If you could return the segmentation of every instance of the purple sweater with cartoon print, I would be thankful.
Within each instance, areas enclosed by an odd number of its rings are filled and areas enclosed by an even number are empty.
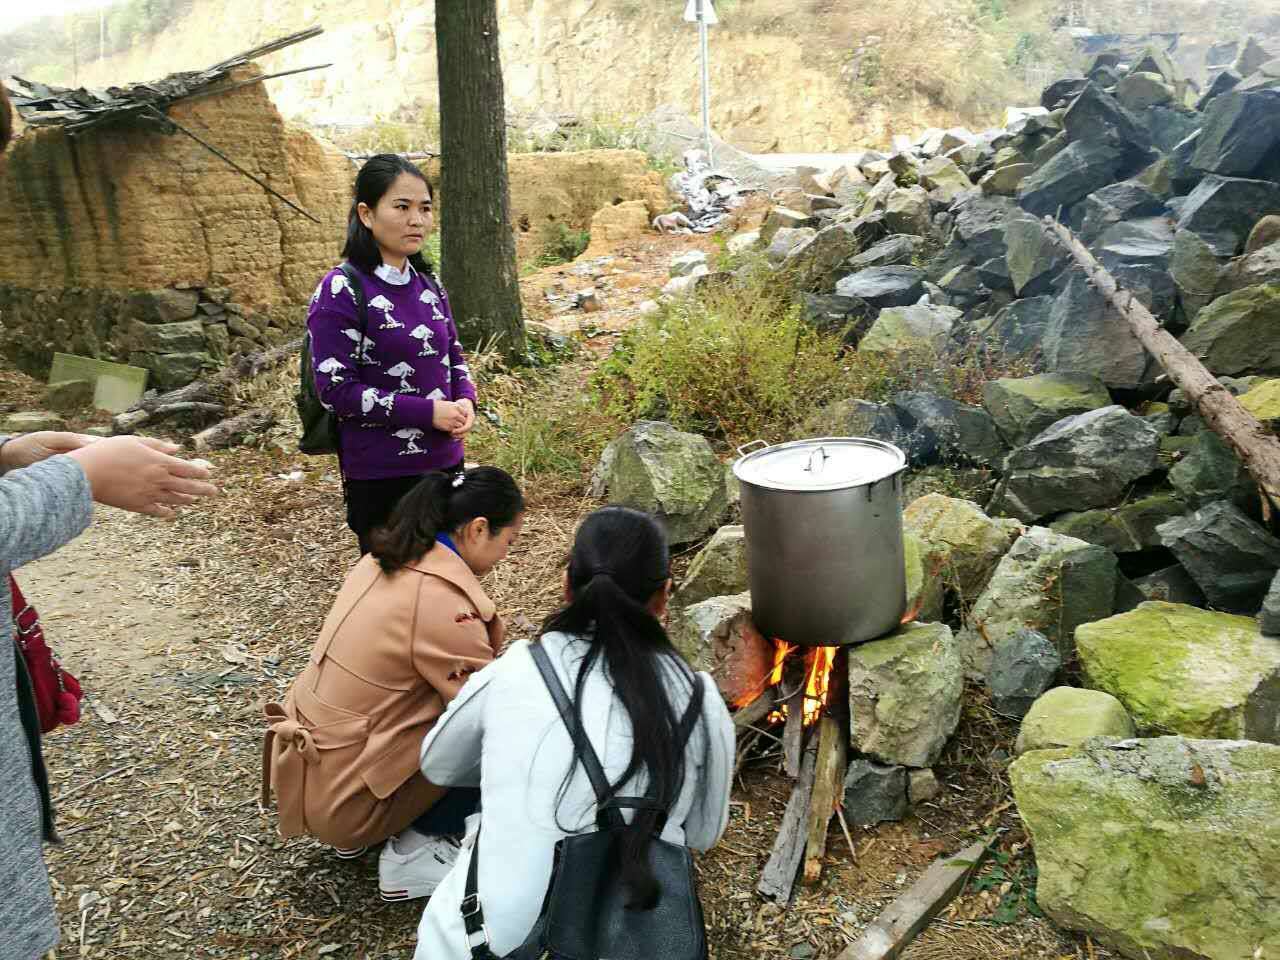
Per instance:
[[[365,480],[409,476],[452,466],[463,459],[463,443],[432,427],[434,401],[469,399],[475,404],[476,393],[458,339],[446,293],[436,279],[408,267],[403,273],[382,264],[371,274],[360,271],[368,312],[368,324],[361,352],[359,315],[348,279],[337,267],[326,274],[312,297],[307,323],[311,338],[315,382],[321,402],[339,416],[340,466],[346,478]]]

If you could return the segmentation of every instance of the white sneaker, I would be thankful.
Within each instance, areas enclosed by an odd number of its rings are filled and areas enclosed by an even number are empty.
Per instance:
[[[429,897],[451,869],[458,856],[460,843],[457,839],[445,836],[431,836],[423,844],[406,853],[397,846],[398,837],[393,836],[384,844],[379,860],[379,883],[381,896],[384,901],[401,901]]]

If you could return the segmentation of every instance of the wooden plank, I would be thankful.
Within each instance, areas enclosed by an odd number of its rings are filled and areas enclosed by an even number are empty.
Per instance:
[[[803,876],[803,881],[807,886],[817,883],[821,876],[823,858],[825,854],[829,825],[834,813],[836,804],[840,802],[847,761],[848,737],[844,725],[829,714],[820,719],[817,735],[815,784],[811,800],[806,833],[807,837]]]
[[[811,748],[804,753],[798,781],[791,794],[768,861],[756,889],[762,896],[785,904],[789,902],[805,849],[807,838],[806,830],[816,771],[816,738]]]
[[[836,960],[894,960],[939,911],[959,894],[969,877],[985,856],[987,843],[979,842],[969,846],[956,855],[936,860],[913,886],[889,906],[863,933],[861,937],[838,955]]]

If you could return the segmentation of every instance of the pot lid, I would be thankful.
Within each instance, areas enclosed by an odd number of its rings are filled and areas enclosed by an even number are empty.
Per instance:
[[[826,491],[871,484],[901,471],[906,465],[905,454],[895,446],[875,439],[838,437],[809,439],[771,446],[746,454],[734,463],[733,470],[739,480],[763,488],[792,491]]]

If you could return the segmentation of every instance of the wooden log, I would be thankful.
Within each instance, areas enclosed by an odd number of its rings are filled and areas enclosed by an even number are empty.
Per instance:
[[[783,750],[784,768],[787,775],[793,778],[800,776],[804,739],[804,683],[802,678],[798,689],[786,702],[787,713],[783,736]]]
[[[835,652],[827,680],[826,702],[816,735],[818,763],[807,831],[808,835],[802,880],[807,885],[816,884],[820,878],[826,849],[830,821],[839,808],[842,798],[849,740],[849,719],[847,648]],[[852,857],[857,851],[851,850]]]
[[[276,423],[275,413],[267,409],[257,408],[220,422],[195,435],[192,439],[192,445],[196,452],[200,452],[233,446],[242,442],[248,434],[260,432]]]
[[[823,858],[825,854],[829,825],[840,799],[847,762],[847,733],[838,721],[826,715],[820,720],[817,736],[815,781],[806,828],[806,848],[802,882],[809,886],[817,883],[821,876]]]
[[[1258,484],[1263,494],[1265,511],[1269,516],[1272,508],[1280,508],[1280,441],[1243,407],[1235,397],[1175,338],[1162,328],[1154,316],[1128,291],[1122,291],[1115,280],[1066,226],[1046,216],[1044,224],[1085,272],[1089,278],[1128,323],[1137,339],[1157,361],[1175,384],[1187,394],[1208,426],[1232,447]]]
[[[836,960],[894,960],[939,911],[959,894],[969,877],[985,856],[986,844],[978,841],[954,856],[937,859],[913,886],[886,908],[876,920],[864,930],[861,937],[838,955]]]
[[[743,733],[754,724],[768,716],[777,706],[777,687],[769,686],[754,700],[749,704],[737,710],[733,715],[733,722],[738,733]]]
[[[816,745],[805,751],[801,765],[799,777],[790,797],[770,855],[756,889],[762,896],[785,904],[790,900],[806,845],[808,816],[813,792],[817,760]]]

